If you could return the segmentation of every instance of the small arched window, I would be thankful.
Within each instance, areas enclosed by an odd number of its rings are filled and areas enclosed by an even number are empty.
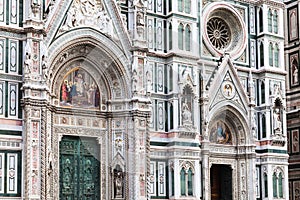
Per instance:
[[[183,8],[184,4],[183,6],[183,0],[178,0],[178,10],[179,12],[183,12]]]
[[[264,113],[262,116],[262,138],[266,138],[266,118]]]
[[[182,196],[186,195],[186,179],[185,170],[183,167],[180,172],[180,179],[181,193]]]
[[[268,11],[268,31],[271,32],[272,32],[272,13],[270,9]]]
[[[189,25],[187,25],[185,29],[185,49],[186,51],[190,51],[191,49],[191,30]]]
[[[264,65],[264,48],[263,41],[261,41],[260,48],[260,66],[263,67]]]
[[[183,50],[183,38],[184,28],[182,24],[179,24],[178,29],[178,48],[181,50]]]
[[[185,0],[184,4],[185,12],[185,13],[190,14],[191,12],[191,0]]]
[[[275,67],[279,67],[279,47],[277,43],[274,48],[274,65]]]
[[[281,172],[280,171],[278,178],[278,188],[279,192],[278,190],[279,194],[279,198],[283,198],[283,177]]]
[[[169,31],[168,29],[169,33],[169,50],[173,49],[172,48],[173,38],[172,28],[172,24],[170,22],[169,27]]]
[[[269,43],[269,66],[273,66],[273,52],[274,54],[273,50],[274,52],[273,45],[272,43]]]
[[[261,7],[259,10],[259,32],[263,32],[263,12]]]
[[[265,102],[265,84],[262,80],[261,85],[261,104],[264,104]]]
[[[277,197],[277,179],[275,171],[273,174],[272,180],[273,178],[273,197]]]
[[[180,182],[181,192],[181,196],[193,196],[193,182],[194,174],[192,169],[190,166],[187,170],[185,167],[182,167],[180,173]]]
[[[191,167],[188,171],[188,195],[191,196],[193,195],[193,173],[191,169]]]
[[[171,168],[171,196],[174,196],[175,192],[175,188],[174,179],[175,181],[174,176],[174,170],[175,169]]]
[[[276,33],[277,35],[278,31],[278,14],[276,10],[275,9],[273,16],[273,27],[274,33]]]
[[[268,197],[268,177],[266,173],[264,175],[264,196],[267,197]]]

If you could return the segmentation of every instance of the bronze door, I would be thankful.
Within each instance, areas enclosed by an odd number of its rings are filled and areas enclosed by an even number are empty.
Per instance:
[[[60,144],[60,200],[93,200],[100,199],[100,173],[99,150],[99,145],[95,139],[91,138],[78,137],[64,136]]]

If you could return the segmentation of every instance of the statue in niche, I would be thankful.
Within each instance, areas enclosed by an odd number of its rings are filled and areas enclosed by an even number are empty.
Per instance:
[[[41,67],[42,65],[42,73],[44,80],[46,80],[48,76],[48,69],[47,62],[47,58],[44,54],[42,57]]]
[[[152,88],[152,74],[150,70],[149,69],[146,73],[146,81],[147,79],[146,88],[147,92],[151,92]]]
[[[292,65],[292,76],[293,80],[292,83],[294,84],[298,84],[299,80],[298,79],[298,67],[296,65]]]
[[[277,133],[277,131],[281,132],[282,128],[282,124],[280,114],[280,110],[279,108],[275,108],[273,113],[274,129]]]
[[[26,52],[25,56],[24,67],[24,71],[25,77],[30,77],[30,75],[32,71],[31,66],[32,68],[32,63],[31,54],[28,52]]]
[[[134,69],[132,73],[132,86],[133,92],[136,92],[137,91],[138,77],[137,71]]]
[[[185,124],[191,124],[192,122],[192,114],[190,110],[189,106],[187,102],[187,101],[186,99],[184,103],[183,101],[182,108],[182,123]]]
[[[99,107],[100,102],[99,97],[100,99],[100,93],[98,88],[94,80],[86,71],[79,68],[75,69],[77,70],[72,71],[65,77],[61,86],[60,95],[60,105],[65,106],[71,106],[89,108],[94,108]]]
[[[144,16],[143,12],[138,12],[137,15],[137,26],[144,26],[145,24],[144,20]]]
[[[115,198],[122,198],[123,196],[123,187],[124,183],[123,182],[124,176],[122,171],[119,165],[117,165],[117,166],[114,170],[114,194]]]
[[[210,136],[210,140],[211,142],[215,142],[219,144],[232,144],[232,136],[230,130],[227,125],[223,122],[222,121],[218,121],[214,127],[212,128]]]

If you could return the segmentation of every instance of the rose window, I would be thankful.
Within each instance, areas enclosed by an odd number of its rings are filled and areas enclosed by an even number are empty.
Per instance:
[[[225,22],[225,21],[219,18],[213,18],[209,20],[207,24],[207,32],[209,39],[213,46],[219,50],[222,49],[226,48],[230,42],[230,30],[228,26]]]

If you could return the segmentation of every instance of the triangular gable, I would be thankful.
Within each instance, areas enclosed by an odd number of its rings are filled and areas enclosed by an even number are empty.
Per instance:
[[[65,33],[69,31],[83,27],[89,27],[98,31],[110,38],[116,42],[120,43],[121,48],[122,48],[128,57],[130,57],[129,47],[131,46],[128,32],[125,28],[120,12],[117,6],[115,1],[91,0],[70,0],[68,1],[62,0],[56,3],[48,18],[46,22],[45,27],[47,34],[47,38],[45,38],[45,42],[48,47],[56,38]]]
[[[230,59],[229,60],[229,56],[225,56],[217,72],[216,71],[217,74],[210,87],[208,91],[209,97],[210,95],[209,106],[209,110],[211,110],[218,104],[222,102],[229,102],[233,104],[237,107],[244,111],[246,115],[248,111],[249,100],[247,95],[241,83],[238,75]]]

